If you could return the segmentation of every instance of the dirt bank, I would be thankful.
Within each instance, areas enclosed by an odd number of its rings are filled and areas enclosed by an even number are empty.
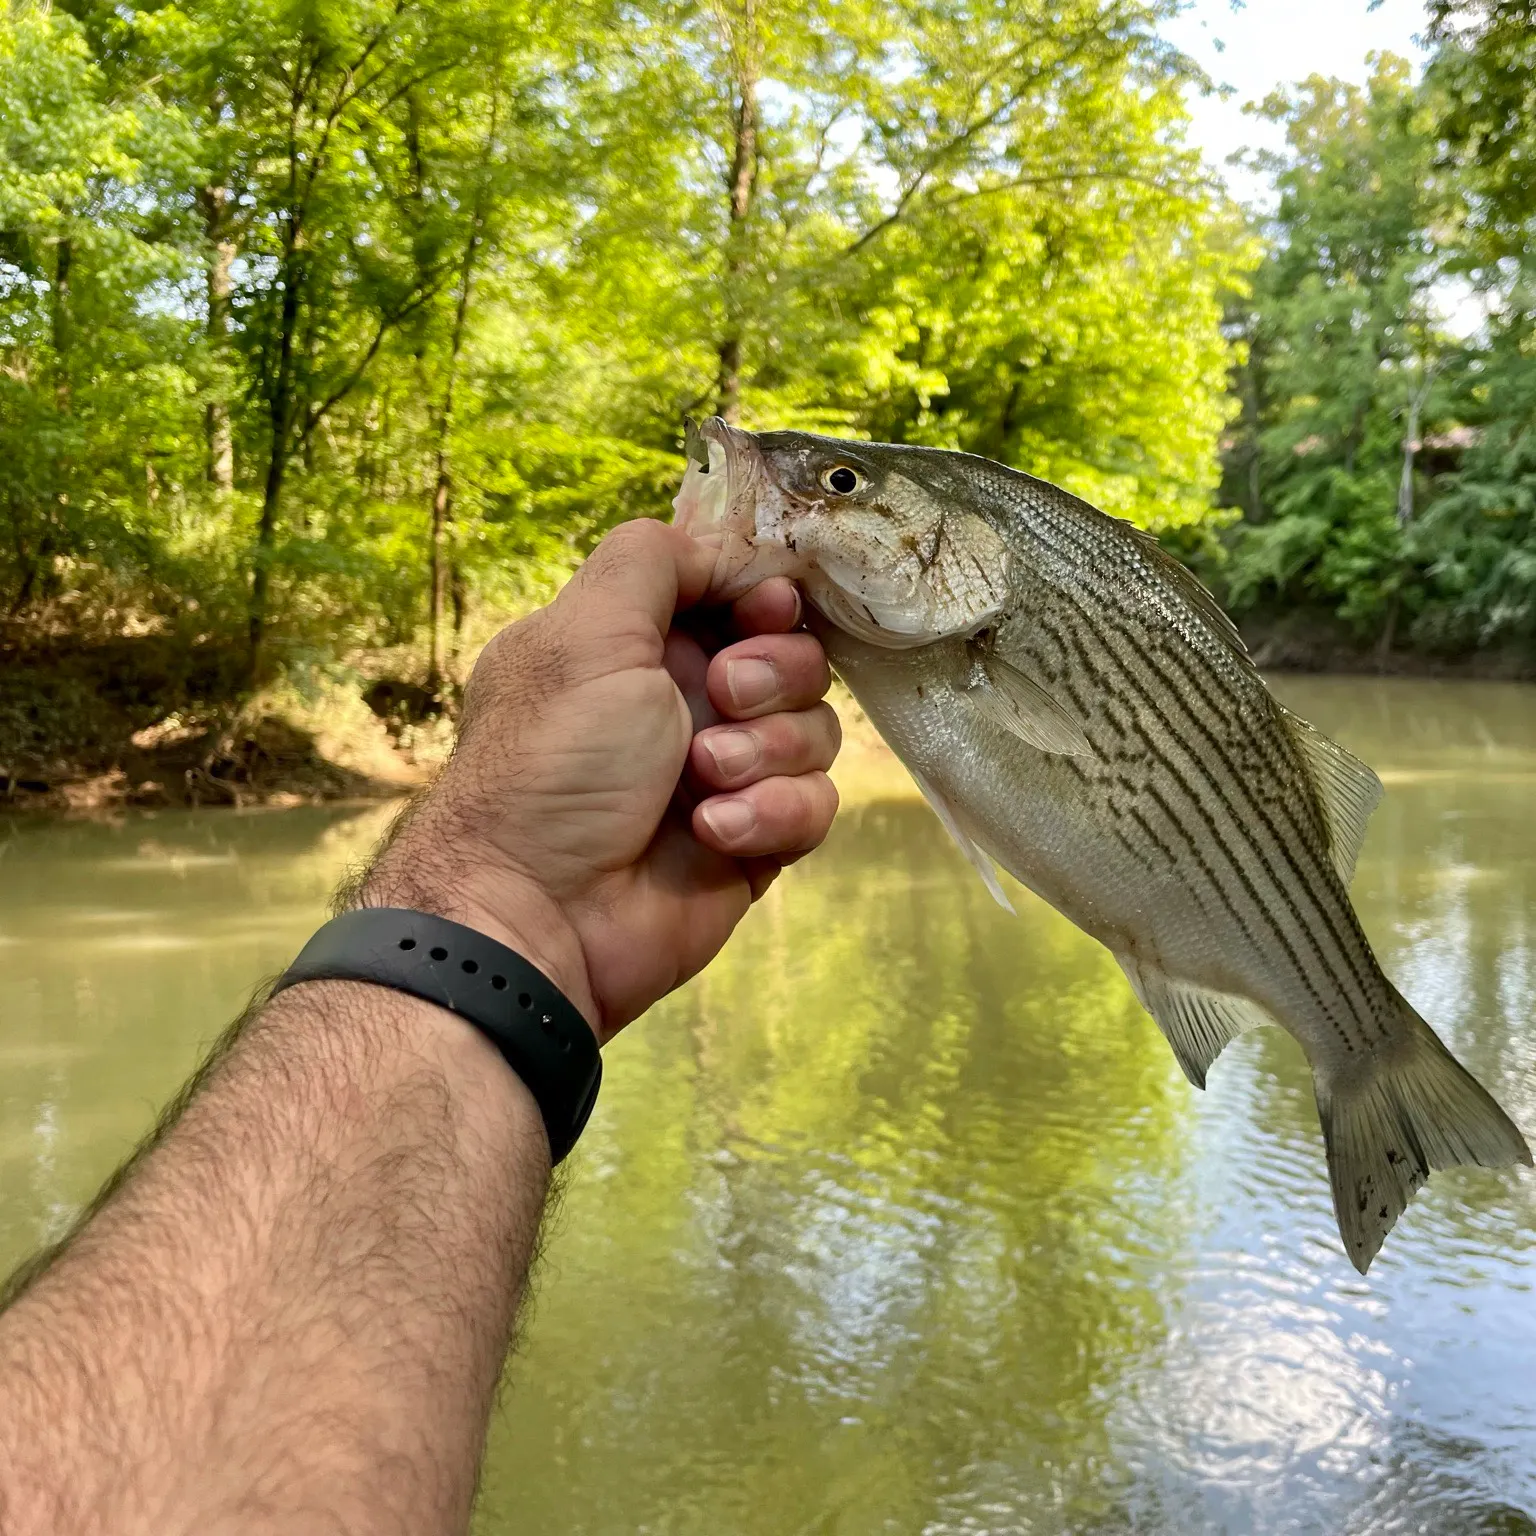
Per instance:
[[[1294,611],[1248,615],[1239,626],[1257,664],[1266,671],[1536,681],[1536,647],[1519,643],[1455,654],[1441,654],[1399,646],[1383,648],[1376,643],[1362,643],[1350,630],[1331,615]]]
[[[382,714],[363,702],[368,683],[344,676],[316,677],[302,688],[291,682],[236,703],[237,658],[210,648],[179,648],[150,637],[65,648],[0,648],[0,809],[93,812],[121,805],[248,805],[397,796],[427,780],[447,751],[448,722],[410,718],[387,691],[370,690]]]

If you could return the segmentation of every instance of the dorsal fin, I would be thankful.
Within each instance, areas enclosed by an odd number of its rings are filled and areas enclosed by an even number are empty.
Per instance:
[[[1281,713],[1309,771],[1327,827],[1331,857],[1345,888],[1350,884],[1371,815],[1385,791],[1374,771],[1310,724],[1282,707]]]

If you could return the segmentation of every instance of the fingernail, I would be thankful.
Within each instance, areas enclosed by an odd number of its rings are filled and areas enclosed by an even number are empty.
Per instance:
[[[733,704],[740,709],[755,708],[769,701],[778,691],[777,673],[771,663],[760,659],[750,658],[728,661],[726,667],[726,685]]]
[[[701,738],[703,746],[713,760],[719,773],[726,778],[738,776],[756,765],[761,755],[761,748],[756,734],[750,731],[730,729],[711,732]]]
[[[756,813],[750,802],[738,796],[709,802],[701,807],[701,816],[720,842],[730,844],[740,841],[750,832],[756,821]]]

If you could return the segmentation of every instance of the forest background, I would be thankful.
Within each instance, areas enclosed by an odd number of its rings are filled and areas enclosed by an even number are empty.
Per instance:
[[[1269,662],[1536,670],[1536,0],[1432,0],[1424,70],[1382,54],[1364,87],[1314,76],[1262,103],[1287,148],[1259,158],[1278,200],[1262,213],[1237,205],[1188,139],[1187,93],[1210,82],[1164,35],[1177,0],[180,0],[176,3],[0,1],[0,795],[48,795],[84,782],[130,798],[231,797],[306,766],[317,793],[356,785],[318,736],[380,715],[405,751],[440,748],[468,657],[494,625],[549,592],[610,524],[664,512],[681,473],[680,426],[686,413],[978,451],[1054,481],[1153,530],[1213,584]],[[1448,328],[1446,295],[1479,323]]]

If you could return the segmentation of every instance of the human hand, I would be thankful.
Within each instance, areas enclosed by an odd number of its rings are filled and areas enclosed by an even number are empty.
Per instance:
[[[414,806],[359,888],[361,903],[418,907],[468,923],[520,951],[562,988],[604,1040],[707,963],[781,867],[822,842],[836,810],[837,794],[827,774],[841,739],[835,714],[822,699],[831,677],[819,642],[799,631],[800,596],[782,577],[765,582],[725,610],[701,610],[717,555],[674,527],[638,520],[610,532],[552,604],[502,631],[485,649],[470,680],[458,746],[440,781]],[[717,645],[728,628],[743,638]]]

